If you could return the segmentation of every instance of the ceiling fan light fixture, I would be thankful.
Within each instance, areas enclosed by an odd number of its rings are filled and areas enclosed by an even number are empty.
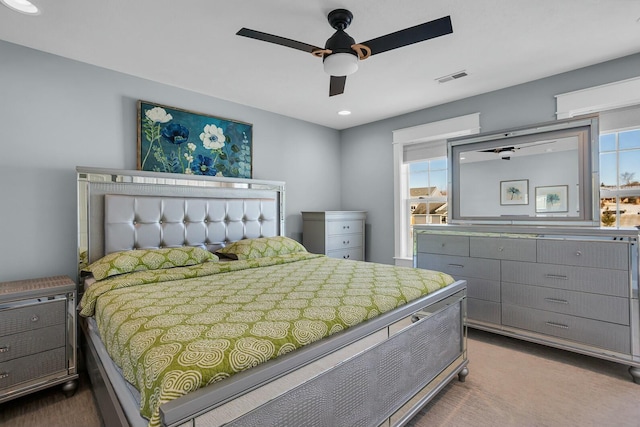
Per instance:
[[[0,0],[0,2],[9,8],[15,11],[26,14],[31,15],[36,15],[40,13],[40,11],[36,5],[27,0]]]
[[[358,58],[356,55],[349,53],[334,53],[324,57],[324,69],[325,73],[331,76],[347,76],[355,73],[358,69]]]

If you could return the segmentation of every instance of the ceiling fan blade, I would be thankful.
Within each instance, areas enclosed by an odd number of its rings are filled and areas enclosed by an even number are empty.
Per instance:
[[[282,37],[246,28],[242,28],[235,34],[242,36],[272,43],[296,49],[306,52],[311,53],[312,51],[321,49],[319,47]]]
[[[402,30],[361,43],[369,47],[372,55],[384,52],[448,34],[453,32],[450,16],[438,19]]]
[[[342,94],[344,91],[346,80],[346,76],[331,76],[330,81],[330,90],[329,97]]]

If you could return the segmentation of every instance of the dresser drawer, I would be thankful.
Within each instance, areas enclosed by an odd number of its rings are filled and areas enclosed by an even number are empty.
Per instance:
[[[500,282],[486,279],[460,276],[455,278],[458,280],[467,280],[467,294],[468,298],[472,298],[489,301],[500,302],[501,300],[501,286]]]
[[[451,256],[446,255],[424,254],[419,253],[417,257],[417,267],[420,268],[440,271],[449,274],[455,278],[460,277],[471,277],[491,280],[496,281],[500,281],[500,261],[496,260]]]
[[[563,241],[547,240],[542,239],[538,241],[538,262],[556,264],[561,264],[587,267],[628,270],[629,265],[629,253],[627,243],[621,243],[572,240]]]
[[[536,262],[536,240],[532,239],[479,237],[470,237],[470,256],[474,257],[506,260],[527,261]]]
[[[612,270],[551,264],[540,264],[510,261],[503,261],[501,274],[503,282],[508,282],[544,286],[554,288],[624,297],[629,297],[630,290],[628,272],[620,270]]]
[[[359,248],[352,248],[336,250],[327,251],[327,256],[333,258],[349,260],[364,261],[363,250],[360,246]]]
[[[496,302],[481,300],[473,298],[467,298],[467,316],[469,320],[473,321],[473,320],[491,323],[499,325],[501,324],[501,304]]]
[[[502,303],[510,304],[577,316],[625,325],[630,325],[629,312],[629,300],[625,298],[543,287],[502,282]]]
[[[57,373],[66,374],[67,369],[65,347],[61,347],[56,349],[0,363],[0,390],[10,387],[17,384]]]
[[[622,325],[546,311],[503,303],[502,308],[502,319],[503,325],[518,328],[578,342],[626,354],[630,353],[630,327]]]
[[[447,255],[464,256],[469,256],[469,237],[467,236],[430,234],[429,235],[421,234],[417,236],[417,252]]]
[[[327,221],[327,235],[335,235],[354,234],[363,233],[363,221],[359,220],[343,220],[339,221]]]
[[[331,236],[327,238],[327,250],[342,249],[354,247],[363,247],[363,234],[350,234],[352,235],[335,236]]]
[[[66,332],[64,327],[58,326],[50,326],[52,327],[43,328],[18,334],[8,335],[0,337],[0,362],[4,362],[13,359],[64,346],[66,341]]]
[[[0,311],[0,336],[8,335],[64,323],[66,314],[66,300],[56,300],[54,301],[38,303],[31,305],[8,309]]]

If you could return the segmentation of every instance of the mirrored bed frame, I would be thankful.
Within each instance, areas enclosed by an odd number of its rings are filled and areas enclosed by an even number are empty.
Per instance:
[[[462,382],[468,373],[466,345],[466,281],[457,282],[367,321],[166,403],[160,407],[162,425],[171,426],[338,425],[404,425],[446,385],[457,376]],[[284,183],[279,182],[77,167],[78,200],[78,255],[79,269],[111,252],[142,247],[202,245],[213,251],[231,241],[249,238],[284,235]],[[104,424],[110,426],[145,426],[149,421],[140,415],[133,391],[108,355],[90,319],[81,317],[83,355]],[[205,205],[208,211],[217,213],[195,223],[186,222],[187,209],[197,209]],[[142,215],[152,219],[132,228],[130,218]],[[113,196],[119,201],[117,207],[107,208],[105,200]],[[157,209],[167,209],[182,218],[175,221]],[[150,232],[140,233],[146,223]],[[84,278],[79,272],[81,292]]]

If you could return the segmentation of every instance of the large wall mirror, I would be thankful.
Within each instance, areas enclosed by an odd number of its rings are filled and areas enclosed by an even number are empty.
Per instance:
[[[598,181],[598,158],[597,153],[598,117],[590,117],[561,121],[529,127],[448,140],[450,223],[549,223],[556,222],[564,224],[568,222],[595,225],[599,223],[597,206],[593,205],[598,199],[593,183]]]

